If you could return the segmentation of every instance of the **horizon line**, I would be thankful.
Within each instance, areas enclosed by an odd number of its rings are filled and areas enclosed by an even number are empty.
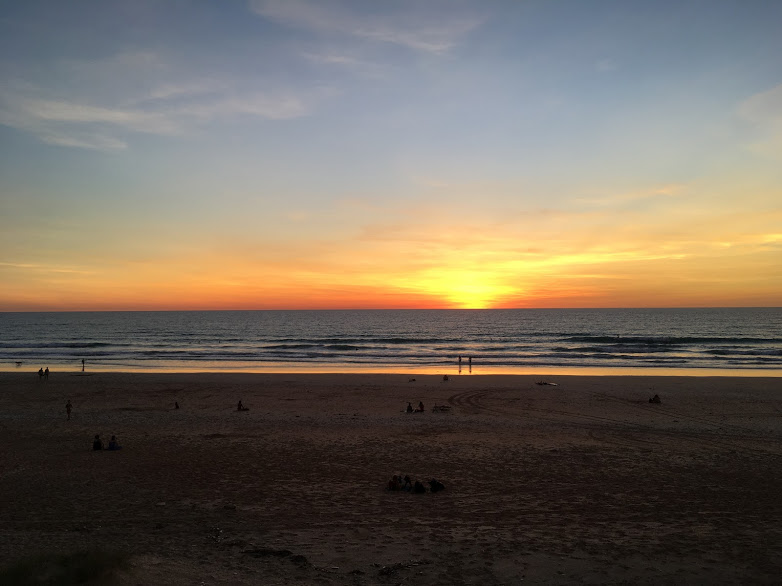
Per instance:
[[[588,306],[560,307],[556,306],[522,307],[468,308],[428,308],[424,307],[400,308],[300,308],[266,308],[194,309],[46,309],[24,310],[0,310],[0,313],[126,313],[183,312],[247,312],[266,311],[270,312],[295,311],[395,311],[481,311],[554,310],[608,310],[631,309],[648,309],[652,310],[665,309],[782,309],[782,306],[754,305],[728,306],[705,306]]]

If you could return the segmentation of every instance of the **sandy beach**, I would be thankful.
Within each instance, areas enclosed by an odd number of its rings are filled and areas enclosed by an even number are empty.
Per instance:
[[[96,549],[123,552],[130,562],[110,580],[117,584],[459,584],[578,583],[589,584],[778,583],[782,567],[782,378],[606,376],[451,376],[392,374],[189,374],[54,373],[45,381],[33,373],[0,373],[0,564],[6,566],[28,556]],[[446,491],[422,494],[387,491],[386,484],[393,474],[442,481]],[[106,441],[115,433],[123,449],[92,451],[95,433]],[[405,414],[406,403],[424,403],[425,413]],[[64,406],[69,399],[74,407],[69,421]],[[660,405],[647,402],[656,393],[663,399]],[[250,411],[236,411],[239,399]]]

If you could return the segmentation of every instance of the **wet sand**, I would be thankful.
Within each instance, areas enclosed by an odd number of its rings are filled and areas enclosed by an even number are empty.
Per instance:
[[[182,374],[54,373],[44,382],[34,374],[0,372],[0,564],[34,554],[101,548],[130,554],[132,564],[113,581],[119,584],[470,584],[581,583],[587,584],[778,583],[782,561],[782,378],[609,376],[451,376],[449,381],[430,375],[352,374]],[[397,473],[444,482],[446,491],[419,495],[384,490],[389,477]],[[93,452],[90,445],[96,432],[105,440],[116,433],[123,450]],[[407,402],[424,402],[426,413],[405,414]],[[71,421],[66,420],[65,402],[73,402]],[[647,402],[656,393],[663,399],[659,406]],[[450,407],[446,412],[432,412],[434,404]],[[250,411],[236,412],[239,399]]]

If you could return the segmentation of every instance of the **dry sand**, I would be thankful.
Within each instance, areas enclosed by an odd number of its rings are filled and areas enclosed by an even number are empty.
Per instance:
[[[782,570],[782,378],[623,377],[546,376],[559,386],[539,386],[535,376],[426,376],[353,374],[333,375],[53,373],[47,382],[19,372],[0,374],[0,565],[37,553],[102,548],[131,554],[131,566],[114,580],[119,584],[458,584],[581,583],[591,584],[779,583]],[[385,491],[386,481],[395,473],[444,482],[444,493],[417,495]],[[91,439],[118,435],[122,451],[91,452]],[[421,401],[427,406],[424,414],[405,414],[404,406]],[[448,413],[432,413],[435,404],[452,406]],[[663,398],[661,406],[647,403],[655,392]],[[73,402],[72,420],[66,420],[65,402]],[[240,398],[250,411],[236,412]]]

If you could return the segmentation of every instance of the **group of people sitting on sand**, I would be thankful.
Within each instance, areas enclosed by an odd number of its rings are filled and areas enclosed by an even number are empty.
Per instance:
[[[115,435],[112,435],[110,439],[106,448],[104,448],[104,444],[99,435],[100,434],[95,434],[93,442],[93,450],[96,451],[107,449],[107,450],[114,451],[121,449],[121,448]]]
[[[388,481],[387,490],[392,491],[400,491],[419,494],[428,492],[423,483],[419,480],[412,481],[409,475],[402,476],[400,475],[395,475]],[[429,492],[435,493],[445,489],[445,486],[434,478],[427,482],[430,486]]]
[[[414,409],[411,403],[409,401],[406,408],[406,413],[423,413],[425,410],[423,402],[419,402],[418,407]],[[432,412],[445,412],[450,411],[451,407],[447,405],[436,405],[432,408]]]

